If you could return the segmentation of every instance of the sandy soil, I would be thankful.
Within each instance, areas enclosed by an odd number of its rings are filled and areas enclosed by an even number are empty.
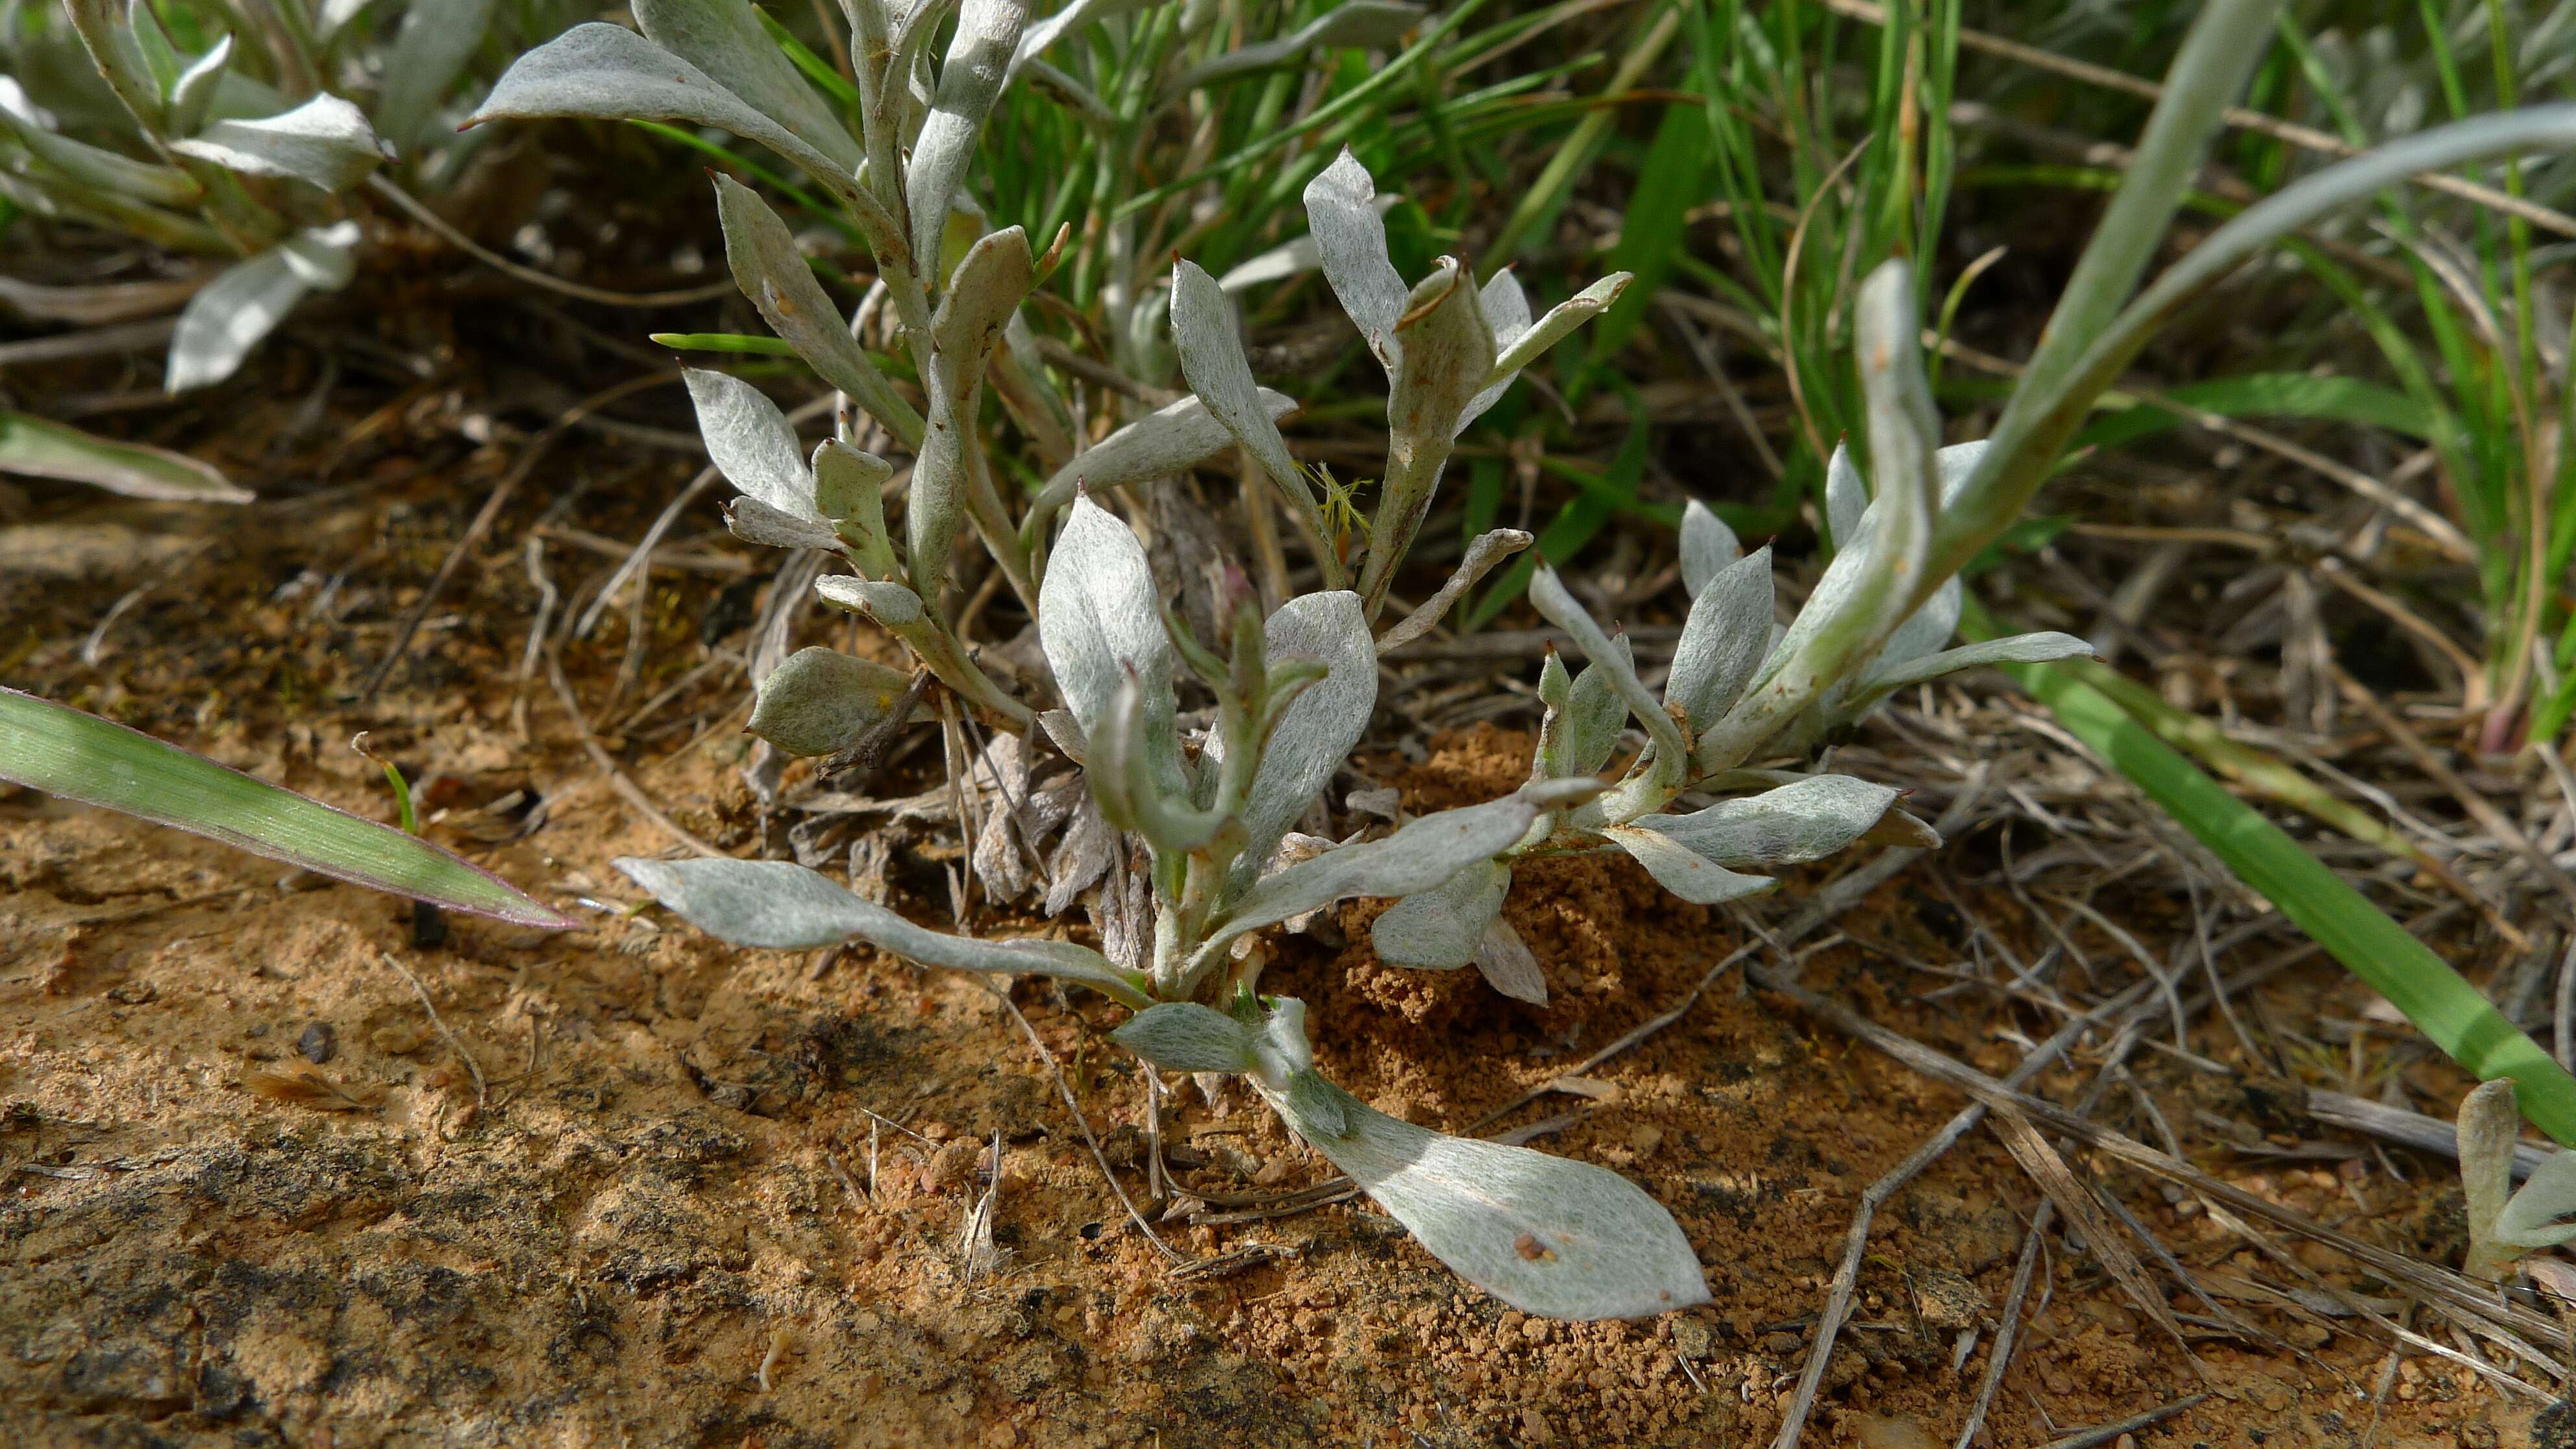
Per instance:
[[[361,708],[338,703],[389,631],[325,629],[276,595],[283,546],[249,539],[217,556],[222,573],[139,608],[104,670],[84,673],[70,651],[121,587],[113,577],[0,589],[31,625],[11,675],[350,807],[386,814],[380,780],[341,743],[359,727],[416,773],[441,773],[442,838],[589,923],[558,936],[461,918],[427,945],[403,903],[344,887],[282,889],[279,867],[169,833],[15,794],[0,805],[0,1436],[27,1445],[1141,1445],[1737,1445],[1774,1434],[1859,1192],[1962,1105],[1955,1097],[1721,979],[1686,1020],[1513,1121],[1574,1115],[1536,1145],[1627,1172],[1674,1211],[1707,1265],[1715,1304],[1641,1323],[1570,1326],[1529,1320],[1457,1281],[1364,1201],[1166,1236],[1175,1255],[1232,1268],[1178,1277],[1124,1216],[1027,1034],[983,986],[858,951],[816,957],[730,950],[631,902],[609,858],[671,847],[603,785],[538,684],[521,737],[509,684],[529,599],[495,562],[394,691]],[[1624,862],[1551,862],[1523,872],[1509,911],[1549,972],[1549,1008],[1506,1002],[1471,976],[1389,972],[1366,949],[1369,903],[1341,911],[1342,949],[1292,937],[1264,987],[1308,1000],[1326,1072],[1389,1111],[1455,1131],[1676,1001],[1737,938],[1725,915],[1673,901]],[[2532,1442],[2534,1414],[2432,1360],[2408,1360],[2375,1416],[2382,1350],[2354,1334],[2245,1309],[2297,1347],[2196,1344],[2207,1382],[2081,1255],[2058,1250],[1988,1426],[1992,1444],[2028,1447],[2205,1391],[2211,1397],[2135,1435],[2138,1445],[2484,1447]],[[1957,1434],[2037,1192],[1989,1135],[1975,1133],[1884,1211],[1810,1442],[1909,1449]],[[2458,1197],[2415,1158],[2407,1176],[2214,1155],[2208,1167],[2374,1241],[2456,1253]],[[1132,1193],[1142,1194],[1140,1069],[1103,1040],[1116,1008],[1035,985],[1013,994]],[[1212,1194],[1286,1191],[1330,1174],[1259,1106],[1179,1092],[1163,1124],[1183,1185]],[[1925,984],[1885,954],[1838,946],[1808,961],[1809,981],[1993,1071],[2017,1059],[2007,1015],[1914,1004]],[[748,851],[760,826],[721,721],[698,742],[632,747],[630,767],[683,826]],[[1518,778],[1526,740],[1490,731],[1443,738],[1424,762],[1380,764],[1414,810],[1485,798]],[[1957,958],[1957,912],[1902,876],[1841,924],[1922,960]],[[2224,1260],[2224,1229],[2117,1175],[2121,1196],[2180,1255]],[[714,582],[657,590],[667,647],[641,694],[705,657],[688,643]],[[2135,1070],[2171,1107],[2243,1115],[2210,1081],[2142,1057]],[[991,1264],[969,1273],[964,1226],[995,1182]],[[2348,988],[2315,969],[2271,988],[2301,1010]],[[479,808],[523,788],[543,796],[542,824],[497,814]],[[416,595],[417,581],[370,605],[380,620]],[[1977,903],[2016,930],[2009,898]]]

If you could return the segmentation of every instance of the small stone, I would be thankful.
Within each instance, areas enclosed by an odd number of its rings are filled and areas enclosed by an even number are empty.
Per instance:
[[[437,905],[425,901],[414,901],[410,919],[410,939],[414,949],[428,951],[443,948],[448,936],[448,925],[444,914]]]
[[[309,1062],[319,1065],[329,1062],[336,1053],[337,1043],[336,1030],[326,1022],[314,1021],[305,1028],[298,1039],[298,1049]]]
[[[1713,1355],[1712,1333],[1705,1324],[1686,1317],[1678,1317],[1670,1321],[1672,1339],[1678,1351],[1687,1359],[1704,1360]]]
[[[407,1055],[419,1049],[428,1037],[425,1028],[409,1024],[397,1024],[377,1028],[369,1034],[369,1043],[376,1051],[393,1056]]]
[[[1885,1417],[1862,1412],[1854,1420],[1857,1442],[1864,1449],[1937,1449],[1936,1441],[1918,1420],[1908,1417]]]
[[[1651,1155],[1660,1145],[1665,1135],[1662,1128],[1646,1123],[1635,1128],[1630,1135],[1630,1144],[1639,1156]]]

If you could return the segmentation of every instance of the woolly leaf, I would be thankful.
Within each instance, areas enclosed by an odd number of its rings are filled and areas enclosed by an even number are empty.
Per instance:
[[[1437,887],[1405,897],[1374,920],[1371,939],[1380,959],[1390,965],[1428,969],[1455,969],[1476,959],[1498,917],[1512,880],[1509,867],[1490,859],[1473,863]]]
[[[925,268],[933,265],[940,254],[939,244],[953,198],[977,147],[985,121],[1002,89],[1027,17],[1027,0],[965,0],[939,77],[929,113],[913,145],[906,178],[906,196],[911,218],[913,252]]]
[[[680,861],[620,858],[613,863],[659,902],[709,934],[735,945],[772,949],[813,949],[858,937],[896,955],[926,965],[998,975],[1046,975],[1091,986],[1128,1005],[1142,1007],[1147,1000],[1130,974],[1119,971],[1097,952],[1070,942],[1036,939],[990,942],[928,930],[862,898],[817,872],[791,862],[710,858]]]
[[[1468,1281],[1527,1314],[1575,1321],[1643,1317],[1709,1301],[1704,1276],[1686,1238],[1668,1212],[1633,1183],[1602,1168],[1521,1148],[1436,1133],[1373,1110],[1308,1068],[1281,1082],[1256,1073],[1255,1086],[1293,1128],[1411,1231],[1434,1256]]]
[[[1770,889],[1776,882],[1768,878],[1743,875],[1724,869],[1655,830],[1630,826],[1606,827],[1604,834],[1647,869],[1657,882],[1683,899],[1696,904],[1715,905]]]
[[[1167,1071],[1242,1073],[1252,1069],[1255,1031],[1227,1014],[1197,1003],[1175,1002],[1150,1006],[1111,1033],[1112,1039],[1160,1069]]]
[[[1335,161],[1306,185],[1303,196],[1319,261],[1338,300],[1391,379],[1397,372],[1400,344],[1395,333],[1408,308],[1409,290],[1391,261],[1373,178],[1346,146]]]
[[[1266,399],[1270,395],[1256,385],[1238,333],[1233,306],[1210,276],[1194,264],[1183,260],[1174,267],[1169,317],[1181,372],[1208,411],[1244,446],[1283,487],[1292,487],[1303,475],[1288,451]]]
[[[698,67],[622,26],[595,22],[579,25],[517,59],[501,78],[468,123],[566,116],[611,120],[677,121],[720,129],[776,150],[853,206],[867,204],[852,175],[823,152],[722,85]]]
[[[217,120],[191,138],[171,143],[179,153],[249,174],[297,179],[332,193],[353,187],[392,153],[354,104],[324,93],[285,113],[259,120]]]
[[[764,29],[754,8],[740,0],[635,0],[631,8],[643,33],[653,42],[698,68],[743,102],[810,145],[846,174],[855,173],[864,158],[861,148]]]
[[[1240,814],[1248,838],[1231,889],[1247,888],[1261,864],[1348,759],[1366,727],[1377,697],[1377,653],[1356,593],[1332,591],[1294,597],[1271,615],[1265,626],[1265,648],[1269,659],[1308,656],[1326,665],[1325,677],[1306,687],[1283,711],[1272,731]],[[1209,758],[1222,761],[1235,746],[1219,732],[1208,741]]]
[[[794,426],[775,402],[750,383],[726,373],[686,368],[684,378],[696,411],[701,437],[716,468],[741,492],[791,516],[819,524],[823,520],[814,503],[814,483]]]
[[[829,755],[848,748],[886,720],[907,691],[910,679],[903,671],[815,645],[791,654],[759,684],[747,730],[789,754],[802,757]]]
[[[1734,530],[1695,497],[1686,504],[1680,530],[1681,571],[1686,592],[1696,598],[1721,570],[1738,559],[1742,549]]]
[[[1664,696],[1667,705],[1681,710],[1688,727],[1703,727],[1716,721],[1733,703],[1769,651],[1773,624],[1774,588],[1770,547],[1766,547],[1721,569],[1694,600],[1678,641]]]
[[[739,287],[781,339],[785,340],[825,381],[860,404],[906,442],[918,445],[924,427],[919,414],[896,394],[849,331],[844,318],[822,288],[783,220],[756,194],[719,171],[714,179],[728,262]]]
[[[1634,821],[1636,828],[1656,833],[1714,864],[1780,866],[1812,862],[1839,852],[1877,826],[1901,793],[1890,787],[1841,775],[1816,775],[1749,797],[1727,800],[1687,815],[1651,814]]]

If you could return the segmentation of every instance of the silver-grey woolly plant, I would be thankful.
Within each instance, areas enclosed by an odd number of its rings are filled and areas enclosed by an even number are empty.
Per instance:
[[[360,21],[348,0],[320,5],[291,25],[272,6],[241,10],[201,54],[181,50],[150,0],[61,0],[58,7],[14,6],[0,24],[0,196],[34,213],[118,231],[169,252],[224,261],[198,285],[139,284],[122,290],[13,288],[11,305],[59,320],[98,322],[154,313],[183,298],[167,360],[166,387],[174,393],[223,381],[306,295],[342,289],[354,276],[363,232],[345,199],[395,157],[396,144],[419,156],[457,145],[437,113],[493,21],[494,0],[418,0],[394,22],[391,4]],[[333,88],[377,69],[372,116]],[[518,17],[544,27],[548,5]]]
[[[1170,277],[1168,335],[1191,393],[1070,455],[1021,506],[1001,490],[980,419],[986,383],[1038,440],[1053,399],[1019,313],[1038,263],[1018,228],[988,232],[964,191],[985,116],[1015,73],[1101,10],[1078,1],[1037,27],[1017,0],[963,0],[942,61],[931,57],[945,7],[845,0],[862,103],[853,137],[763,35],[743,0],[636,0],[641,33],[587,24],[521,59],[480,114],[655,119],[721,128],[776,150],[846,205],[867,239],[927,405],[917,410],[892,386],[811,275],[782,222],[748,189],[717,183],[731,264],[748,297],[845,402],[838,435],[807,455],[780,409],[747,384],[709,372],[689,375],[710,454],[738,490],[730,523],[745,538],[835,553],[851,570],[819,581],[822,597],[882,624],[966,706],[1006,732],[990,752],[1027,782],[1030,754],[1049,747],[1082,766],[1078,786],[1044,797],[1098,866],[1114,832],[1143,863],[1127,886],[1112,871],[1093,900],[1106,952],[1059,939],[983,940],[927,930],[792,861],[621,861],[664,905],[723,940],[800,949],[858,938],[924,965],[1081,982],[1136,1012],[1114,1036],[1162,1069],[1237,1075],[1458,1273],[1524,1311],[1575,1319],[1644,1315],[1705,1300],[1701,1269],[1670,1214],[1619,1175],[1530,1150],[1438,1135],[1373,1111],[1318,1074],[1299,1001],[1259,995],[1264,930],[1352,897],[1395,898],[1373,931],[1380,957],[1402,967],[1478,967],[1503,991],[1536,995],[1540,972],[1500,914],[1516,863],[1541,855],[1623,851],[1689,901],[1726,902],[1772,884],[1749,870],[1817,860],[1878,832],[1929,843],[1886,785],[1780,768],[1902,686],[1983,662],[2064,658],[2086,646],[2052,633],[1951,650],[1961,564],[2008,524],[2069,432],[2070,377],[2108,384],[2098,357],[2153,325],[2119,309],[2145,253],[2129,230],[2097,237],[2031,383],[2004,414],[2009,444],[1943,447],[1922,368],[1911,272],[1892,262],[1862,284],[1855,314],[1875,487],[1837,455],[1827,501],[1841,553],[1783,629],[1767,549],[1745,556],[1714,514],[1694,506],[1682,528],[1683,574],[1693,601],[1660,697],[1551,569],[1536,571],[1530,597],[1584,657],[1578,673],[1551,657],[1539,680],[1545,710],[1532,779],[1506,798],[1413,819],[1382,838],[1337,844],[1293,831],[1362,737],[1376,698],[1378,657],[1427,630],[1470,581],[1530,539],[1504,530],[1477,541],[1447,587],[1404,619],[1381,623],[1390,587],[1430,508],[1455,438],[1528,365],[1618,294],[1614,276],[1537,318],[1508,271],[1480,284],[1453,258],[1411,283],[1390,262],[1374,180],[1345,152],[1306,189],[1310,234],[1235,284],[1318,265],[1389,378],[1387,479],[1364,521],[1327,507],[1277,427],[1290,401],[1256,385],[1226,288],[1184,260]],[[1173,616],[1140,540],[1103,502],[1241,445],[1308,535],[1322,587],[1263,616],[1236,588],[1208,641]],[[2222,104],[2244,84],[2238,54],[2269,8],[2220,0],[2204,14],[2146,142],[2122,219],[2161,229],[2209,127],[2171,107]],[[858,746],[905,705],[901,672],[808,649],[762,683],[753,726],[779,747],[816,755]],[[946,611],[951,549],[970,530],[1036,620],[1054,695],[1026,696],[983,671]],[[884,513],[897,465],[863,448],[857,409],[909,457],[900,534]],[[1179,708],[1184,673],[1216,703],[1209,724],[1192,731]],[[2266,223],[2238,220],[2202,246],[2236,246]],[[1616,778],[1602,778],[1634,725],[1644,737]],[[1690,791],[1746,793],[1676,814]],[[2138,306],[2170,307],[2164,282]]]

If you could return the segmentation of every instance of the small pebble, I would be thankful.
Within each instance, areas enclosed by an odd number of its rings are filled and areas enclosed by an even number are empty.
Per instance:
[[[319,1065],[329,1062],[336,1053],[337,1041],[335,1028],[326,1023],[318,1020],[309,1024],[299,1036],[298,1048],[309,1062]]]
[[[415,901],[413,905],[410,920],[411,945],[417,950],[437,950],[445,944],[448,934],[447,920],[438,906],[425,901]]]

